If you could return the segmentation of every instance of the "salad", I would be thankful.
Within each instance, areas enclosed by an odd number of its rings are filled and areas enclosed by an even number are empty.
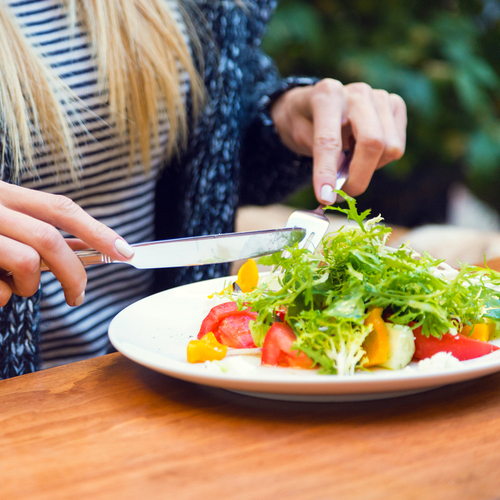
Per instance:
[[[386,245],[391,229],[382,225],[381,216],[367,219],[371,211],[358,213],[354,199],[339,191],[347,202],[348,208],[326,207],[346,214],[355,224],[325,236],[320,247],[314,252],[290,246],[285,254],[277,253],[259,259],[259,263],[274,267],[268,278],[259,280],[255,261],[248,261],[241,269],[235,286],[230,286],[216,295],[227,301],[212,308],[202,323],[197,339],[188,344],[188,362],[200,362],[225,358],[228,352],[255,353],[261,356],[261,365],[320,370],[320,374],[347,375],[377,367],[395,370],[402,369],[412,361],[430,358],[439,353],[449,353],[460,361],[488,354],[499,348],[489,342],[500,335],[500,274],[492,269],[463,264],[459,272],[425,252],[419,256],[407,244],[394,249]]]

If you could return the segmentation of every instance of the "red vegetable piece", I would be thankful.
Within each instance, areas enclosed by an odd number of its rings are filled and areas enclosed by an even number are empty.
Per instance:
[[[206,333],[213,332],[214,326],[217,327],[219,322],[224,318],[235,313],[237,310],[237,304],[234,302],[227,302],[214,307],[210,310],[208,314],[202,322],[199,333],[197,337],[200,340]]]
[[[421,332],[421,326],[413,330],[415,341],[415,351],[414,358],[419,359],[428,358],[439,352],[449,352],[456,358],[461,361],[477,358],[483,356],[499,349],[498,347],[490,343],[469,338],[461,334],[453,335],[450,333],[443,334],[441,339],[431,336],[427,338]]]
[[[277,310],[276,310],[275,314],[276,318],[283,322],[285,321],[286,309],[283,307],[282,307]]]
[[[249,326],[249,322],[257,317],[257,313],[253,312],[249,309],[239,311],[236,302],[227,302],[214,307],[210,311],[203,321],[197,338],[200,339],[209,332],[213,332],[217,340],[221,343],[230,347],[241,348],[243,347],[248,348],[255,347]]]
[[[283,323],[275,322],[269,329],[264,340],[262,351],[261,365],[288,367],[300,368],[304,368],[308,369],[314,367],[314,361],[304,353],[292,348],[293,343],[297,338],[291,327]]]
[[[236,348],[252,348],[256,347],[250,330],[249,323],[250,321],[255,319],[255,315],[245,314],[247,315],[232,315],[225,318],[220,322],[217,331],[218,338],[220,343],[229,347]]]

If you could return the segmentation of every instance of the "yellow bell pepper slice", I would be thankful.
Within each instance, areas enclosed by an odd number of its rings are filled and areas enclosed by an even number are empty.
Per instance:
[[[481,323],[477,323],[474,325],[465,325],[460,333],[469,338],[486,342],[490,339],[490,333],[492,329],[491,326],[493,326],[493,332],[496,325],[493,324]]]
[[[202,363],[206,361],[221,360],[227,355],[227,346],[219,343],[213,333],[209,332],[199,340],[192,340],[188,343],[187,350],[187,359],[189,363]]]
[[[254,259],[248,259],[247,262],[242,265],[238,272],[237,278],[236,282],[242,291],[246,293],[250,292],[257,287],[259,278],[257,263]]]
[[[362,362],[364,367],[376,366],[387,361],[389,354],[389,335],[386,325],[381,316],[383,311],[383,308],[374,308],[369,314],[363,323],[367,326],[372,324],[372,330],[364,341],[362,346],[365,352],[365,355]]]

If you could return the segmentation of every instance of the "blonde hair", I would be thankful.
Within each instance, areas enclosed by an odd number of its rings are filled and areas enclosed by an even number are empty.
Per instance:
[[[130,164],[138,146],[144,167],[149,168],[152,147],[159,144],[159,116],[165,110],[169,124],[169,134],[166,147],[167,159],[180,150],[186,143],[189,127],[186,106],[181,84],[181,75],[185,70],[189,76],[193,113],[195,117],[204,99],[204,86],[181,30],[166,0],[63,0],[72,26],[76,26],[78,9],[78,21],[83,23],[97,57],[99,89],[107,89],[111,123],[115,123],[120,138],[128,138],[131,146]],[[40,146],[47,151],[58,168],[65,161],[74,181],[78,178],[78,156],[75,149],[75,139],[70,126],[70,115],[74,121],[86,108],[61,79],[57,77],[23,34],[15,17],[3,0],[0,0],[0,127],[2,151],[1,165],[3,174],[8,146],[13,178],[17,180],[23,171],[35,169],[34,159]],[[201,61],[199,40],[188,18],[184,15],[196,58]]]

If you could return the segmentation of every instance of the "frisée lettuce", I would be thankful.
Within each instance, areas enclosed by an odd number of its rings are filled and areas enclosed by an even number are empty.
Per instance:
[[[330,206],[326,208],[347,214],[347,219],[356,222],[324,237],[321,247],[313,253],[307,250],[291,247],[286,254],[277,253],[259,259],[259,264],[273,266],[272,279],[266,281],[248,293],[232,296],[240,309],[249,308],[258,314],[250,324],[255,345],[261,347],[268,331],[278,317],[293,329],[297,337],[293,346],[311,358],[324,374],[351,374],[358,369],[363,369],[365,354],[363,344],[372,328],[365,320],[373,308],[383,308],[384,321],[392,324],[420,328],[423,336],[440,338],[447,332],[456,333],[464,326],[484,322],[496,324],[500,321],[500,273],[490,269],[463,264],[460,270],[455,272],[441,260],[432,258],[427,252],[417,255],[407,244],[394,249],[386,245],[391,229],[381,224],[381,216],[368,219],[370,211],[359,213],[354,199],[339,191],[347,202],[347,208]]]

